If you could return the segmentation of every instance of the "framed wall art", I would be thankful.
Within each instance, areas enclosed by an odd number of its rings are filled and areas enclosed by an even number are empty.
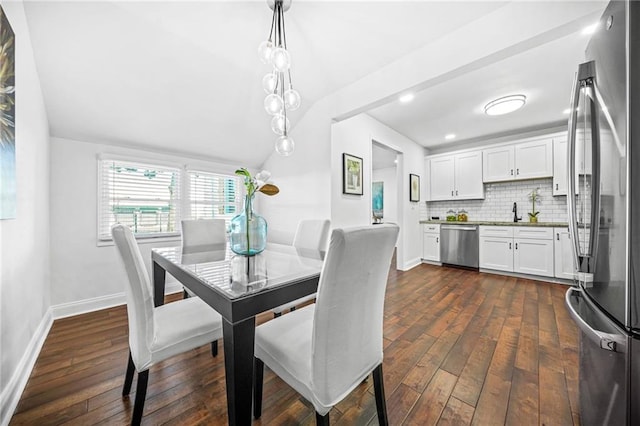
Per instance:
[[[372,215],[375,220],[381,220],[384,215],[384,181],[372,182]]]
[[[343,152],[343,194],[363,195],[363,159]]]
[[[420,200],[420,179],[419,175],[411,174],[410,175],[410,201],[413,202],[419,202]]]
[[[16,218],[16,162],[15,155],[16,151],[15,144],[15,35],[1,6],[0,7],[0,219],[9,219]]]

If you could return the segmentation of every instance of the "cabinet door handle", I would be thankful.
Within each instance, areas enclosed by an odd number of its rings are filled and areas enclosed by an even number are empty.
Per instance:
[[[555,189],[558,190],[558,188],[559,190],[558,185],[556,182]]]
[[[518,247],[518,243],[515,243],[515,248],[517,251]]]
[[[436,243],[439,243],[439,237],[436,237]]]
[[[512,170],[511,168],[510,173],[513,177],[514,172],[513,174],[513,169]]]
[[[559,233],[557,233],[557,240],[559,241],[560,240],[559,235]]]
[[[456,196],[458,196],[458,190],[456,190],[455,193]]]
[[[512,247],[512,243],[509,243],[509,249],[510,251]]]
[[[454,192],[452,189],[451,194],[451,196],[454,196]]]
[[[519,168],[516,169],[516,174],[519,175]]]

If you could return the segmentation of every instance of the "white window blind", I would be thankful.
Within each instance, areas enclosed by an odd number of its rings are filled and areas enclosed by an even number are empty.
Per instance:
[[[129,226],[137,237],[154,237],[172,235],[178,235],[180,230],[181,210],[180,183],[181,173],[180,169],[150,164],[102,159],[101,162],[100,203],[98,215],[98,240],[111,240],[111,227],[118,222]]]
[[[242,200],[241,181],[239,177],[199,171],[188,170],[189,192],[189,199],[191,215],[191,219],[222,218],[226,220],[228,227],[230,219],[240,213],[242,206]]]

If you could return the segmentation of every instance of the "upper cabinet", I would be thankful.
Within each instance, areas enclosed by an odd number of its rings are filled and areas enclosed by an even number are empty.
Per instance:
[[[512,145],[507,145],[494,148],[485,149],[483,155],[483,182],[495,182],[550,177],[553,175],[553,162],[552,139],[545,138],[538,140]]]
[[[472,151],[449,155],[444,155],[426,159],[427,174],[429,178],[429,191],[428,201],[448,200],[480,199],[484,198],[484,189],[482,179],[482,151]]]

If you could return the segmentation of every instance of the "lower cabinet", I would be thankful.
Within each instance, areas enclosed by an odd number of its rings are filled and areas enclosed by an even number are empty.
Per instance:
[[[479,240],[480,247],[479,248],[479,267],[489,269],[504,271],[513,271],[513,238],[484,236],[480,235]]]
[[[514,238],[514,272],[526,274],[553,277],[554,275],[554,247],[553,240],[522,239]]]
[[[554,254],[553,229],[539,227],[480,226],[480,243],[479,252],[480,256],[479,263],[480,268],[534,275],[552,277],[554,276]]]
[[[575,267],[574,265],[572,241],[569,232],[568,228],[554,228],[554,248],[555,258],[554,265],[556,278],[568,279],[570,280],[574,278],[574,273]]]
[[[423,238],[423,259],[435,262],[440,262],[440,225],[423,225],[424,229]]]

